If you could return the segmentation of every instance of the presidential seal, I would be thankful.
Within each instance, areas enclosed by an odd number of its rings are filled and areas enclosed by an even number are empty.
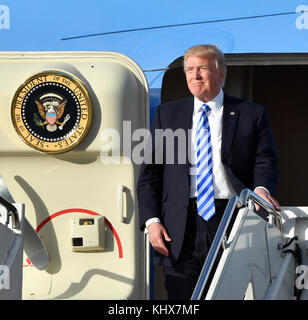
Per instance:
[[[57,71],[47,71],[33,76],[26,81],[19,88],[15,94],[12,104],[12,121],[17,133],[27,145],[35,149],[47,153],[62,153],[73,149],[84,139],[90,128],[92,120],[92,105],[90,97],[86,88],[79,79],[69,74]]]

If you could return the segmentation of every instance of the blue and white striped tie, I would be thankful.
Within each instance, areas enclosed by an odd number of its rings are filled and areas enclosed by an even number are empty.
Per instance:
[[[198,214],[207,221],[215,214],[214,193],[213,185],[212,168],[212,154],[211,139],[210,128],[208,119],[207,114],[210,109],[209,105],[203,104],[201,108],[202,108],[202,113],[198,124],[197,137],[197,200]]]

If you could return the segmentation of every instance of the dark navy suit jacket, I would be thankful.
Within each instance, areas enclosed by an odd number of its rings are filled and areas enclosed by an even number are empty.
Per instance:
[[[192,127],[192,119],[194,104],[194,98],[189,98],[169,103],[158,106],[151,126],[152,138],[152,163],[144,163],[141,168],[137,186],[140,222],[140,228],[144,229],[146,220],[157,216],[166,228],[172,240],[169,247],[170,253],[169,257],[160,256],[156,251],[155,262],[166,266],[174,264],[178,257],[183,244],[188,208],[190,192],[190,179],[188,151],[189,131]],[[275,193],[278,182],[277,157],[273,136],[268,115],[265,108],[260,105],[240,99],[225,95],[223,117],[221,159],[234,191],[238,194],[245,188],[253,189],[258,186],[262,186],[268,189],[272,195]],[[171,130],[183,129],[186,133],[186,161],[178,160],[179,146],[183,147],[176,138],[174,144],[174,150],[166,149],[166,141],[160,145],[155,140],[154,129]],[[169,152],[174,152],[174,164],[168,164],[166,160]],[[164,160],[155,164],[155,153],[157,158]]]

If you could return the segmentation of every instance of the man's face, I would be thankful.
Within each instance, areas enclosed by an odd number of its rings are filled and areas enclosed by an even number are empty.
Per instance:
[[[225,74],[222,72],[218,71],[216,67],[215,58],[211,56],[207,57],[195,56],[188,56],[186,60],[186,78],[188,87],[191,93],[197,98],[201,101],[205,103],[214,98],[219,92],[223,82]]]

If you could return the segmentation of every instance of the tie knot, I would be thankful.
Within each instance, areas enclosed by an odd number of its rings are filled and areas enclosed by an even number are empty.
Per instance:
[[[210,110],[212,109],[206,104],[203,104],[201,107],[202,111],[204,111],[206,113]]]

